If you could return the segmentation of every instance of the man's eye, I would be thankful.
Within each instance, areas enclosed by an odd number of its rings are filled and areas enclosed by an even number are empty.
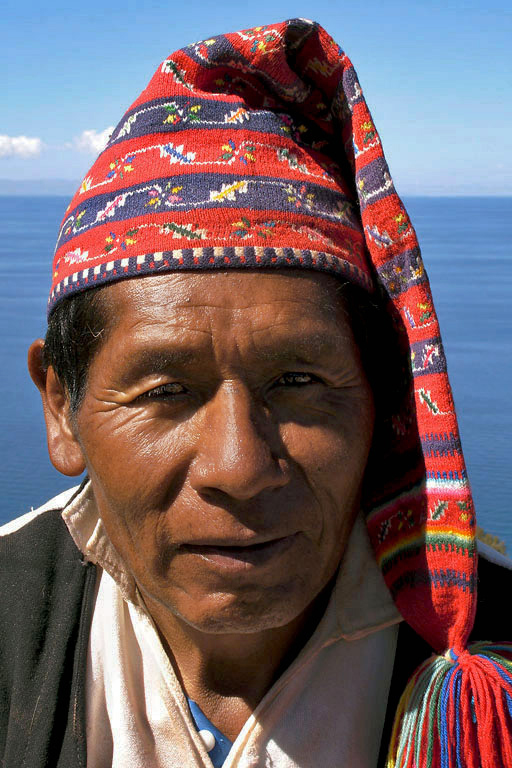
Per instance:
[[[144,393],[141,397],[148,398],[163,399],[167,397],[171,398],[175,396],[181,395],[186,393],[186,388],[181,384],[177,382],[170,383],[161,385]]]
[[[306,386],[318,382],[318,378],[314,375],[303,372],[287,372],[279,377],[274,383],[275,386],[293,386],[297,387]]]

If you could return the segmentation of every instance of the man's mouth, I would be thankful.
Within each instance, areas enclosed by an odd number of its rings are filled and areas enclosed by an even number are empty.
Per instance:
[[[292,534],[287,536],[261,542],[254,543],[234,544],[230,542],[225,544],[218,543],[210,544],[185,544],[180,547],[181,552],[195,555],[219,567],[231,570],[244,570],[255,567],[262,567],[285,552],[294,542],[298,534]]]

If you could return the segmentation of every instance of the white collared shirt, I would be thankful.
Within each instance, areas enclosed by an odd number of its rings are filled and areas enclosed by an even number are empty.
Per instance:
[[[263,698],[238,735],[225,762],[223,768],[376,768],[396,647],[399,616],[373,556],[362,517],[357,519],[326,612],[305,647]],[[86,694],[88,768],[211,768],[212,764],[192,719],[185,696],[132,577],[110,541],[97,512],[89,484],[63,510],[64,519],[77,546],[98,568],[98,582],[89,643]]]

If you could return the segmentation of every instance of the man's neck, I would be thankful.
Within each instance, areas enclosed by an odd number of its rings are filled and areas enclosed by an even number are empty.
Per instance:
[[[329,585],[305,611],[285,626],[241,634],[206,633],[192,627],[146,595],[145,599],[146,605],[159,630],[162,641],[187,697],[195,701],[215,726],[230,739],[234,740],[251,714],[273,684],[295,657],[314,631],[324,611],[331,591]]]

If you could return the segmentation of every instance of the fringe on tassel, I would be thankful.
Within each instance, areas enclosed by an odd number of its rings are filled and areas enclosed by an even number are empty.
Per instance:
[[[477,642],[458,653],[451,649],[443,656],[433,656],[418,668],[410,680],[401,698],[396,715],[386,766],[390,768],[512,768],[512,643]]]

